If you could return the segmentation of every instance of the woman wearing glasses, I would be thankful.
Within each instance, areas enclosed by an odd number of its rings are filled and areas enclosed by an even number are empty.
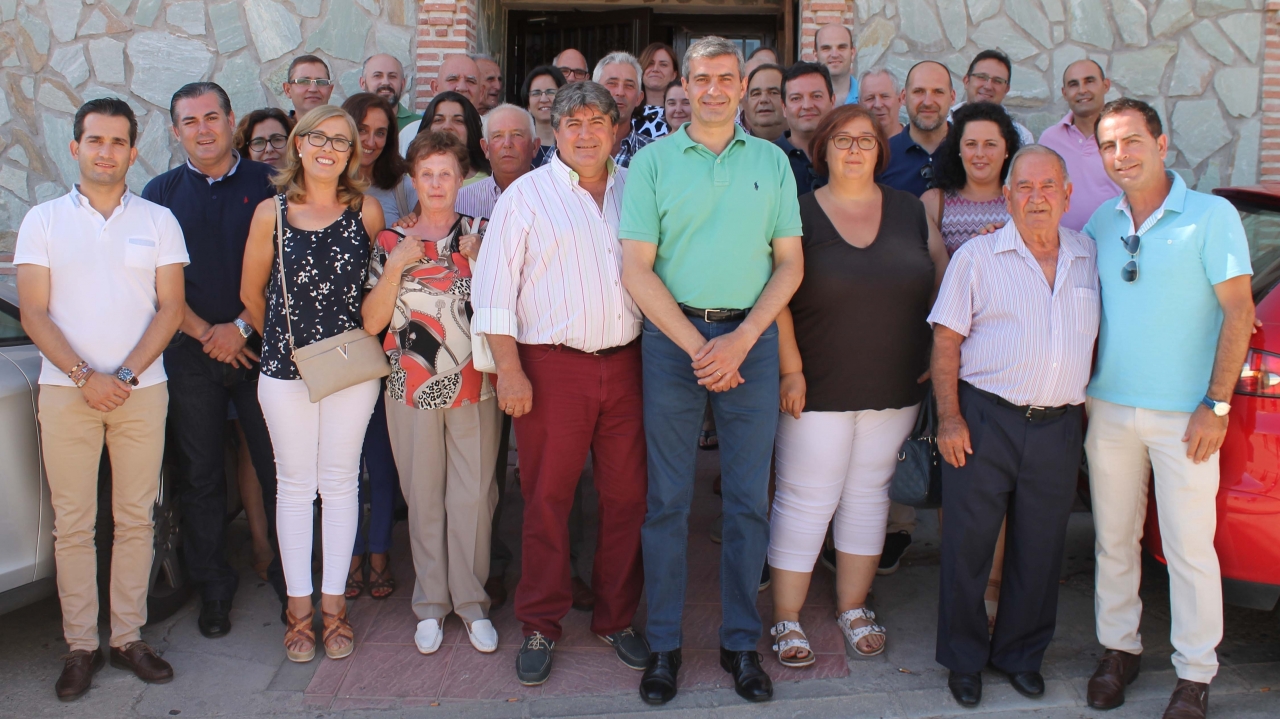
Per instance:
[[[536,134],[542,142],[532,163],[534,167],[539,167],[546,163],[554,152],[555,144],[554,130],[551,124],[551,110],[557,90],[566,84],[565,77],[554,66],[542,65],[534,68],[527,76],[521,90],[521,96],[526,108],[534,118]]]
[[[920,201],[908,193],[875,183],[874,176],[889,163],[889,147],[871,113],[860,105],[844,105],[831,112],[816,128],[812,141],[814,170],[831,178],[825,187],[800,197],[805,273],[801,286],[778,318],[782,413],[776,437],[776,480],[768,558],[773,580],[775,650],[783,666],[798,667],[813,665],[815,656],[799,621],[815,563],[831,523],[836,547],[837,623],[851,648],[860,656],[873,656],[885,650],[885,631],[865,605],[885,539],[889,486],[900,445],[915,424],[929,361],[930,331],[926,318],[948,261],[940,237],[929,225]]]
[[[285,149],[288,135],[293,126],[293,120],[279,108],[261,108],[246,114],[239,123],[234,140],[235,147],[242,157],[267,164],[279,169],[285,165]]]
[[[309,662],[315,655],[311,574],[312,506],[318,491],[323,503],[323,567],[320,607],[324,624],[323,643],[326,654],[335,660],[351,654],[355,637],[346,616],[345,586],[357,525],[357,499],[360,456],[365,431],[379,392],[379,380],[370,380],[329,395],[314,404],[292,358],[291,346],[302,347],[362,326],[361,305],[373,237],[385,227],[380,203],[362,194],[367,184],[360,177],[361,150],[356,122],[339,107],[324,105],[304,114],[288,139],[286,164],[275,180],[280,194],[258,206],[250,228],[243,266],[241,298],[263,340],[259,398],[274,448],[277,465],[277,531],[288,596],[285,648],[290,661]],[[282,206],[282,238],[277,238],[277,202]],[[277,258],[277,242],[284,248]]]

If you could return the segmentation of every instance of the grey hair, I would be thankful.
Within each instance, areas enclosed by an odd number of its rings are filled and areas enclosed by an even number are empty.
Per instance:
[[[1021,147],[1013,156],[1010,162],[1009,170],[1004,183],[1004,188],[1009,188],[1018,162],[1024,155],[1042,155],[1051,157],[1057,162],[1065,184],[1072,182],[1065,161],[1059,153],[1052,149],[1043,145],[1034,144]]]
[[[681,67],[683,79],[688,80],[690,76],[691,60],[696,59],[707,59],[731,55],[736,57],[740,77],[745,75],[745,62],[740,49],[736,43],[717,36],[706,36],[696,41],[689,46],[685,53]]]
[[[565,85],[558,91],[551,109],[551,123],[553,128],[559,129],[560,121],[563,117],[570,116],[582,109],[591,109],[609,117],[615,125],[621,120],[617,104],[607,88],[595,82],[584,81]]]
[[[492,108],[481,118],[482,122],[482,135],[487,141],[488,137],[488,126],[491,118],[495,117],[499,111],[515,111],[522,115],[523,119],[527,121],[528,128],[531,136],[536,133],[534,118],[525,108],[509,103],[503,103]]]
[[[900,93],[902,88],[898,82],[895,75],[886,67],[881,64],[863,72],[859,76],[859,85],[860,87],[868,76],[883,74],[889,76],[894,93]]]
[[[491,62],[495,64],[499,64],[492,56],[486,53],[477,53],[469,55],[469,56],[473,61],[478,62],[484,60]]]
[[[643,71],[638,60],[634,56],[629,53],[621,51],[615,51],[604,56],[596,65],[593,72],[592,77],[593,82],[600,83],[603,77],[604,69],[607,65],[618,64],[624,64],[632,66],[635,70],[638,85],[643,77]]]

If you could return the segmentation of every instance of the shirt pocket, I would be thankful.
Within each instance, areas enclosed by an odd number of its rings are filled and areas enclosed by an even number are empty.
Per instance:
[[[140,270],[155,271],[158,249],[157,244],[154,240],[147,238],[128,238],[126,242],[124,262],[127,267]]]
[[[1087,288],[1071,288],[1068,295],[1069,303],[1069,310],[1072,315],[1072,323],[1076,330],[1092,337],[1096,337],[1099,328],[1100,316],[1100,296],[1098,290]]]

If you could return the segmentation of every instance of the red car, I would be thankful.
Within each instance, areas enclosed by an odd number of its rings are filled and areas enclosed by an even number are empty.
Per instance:
[[[1270,611],[1280,598],[1280,291],[1273,291],[1280,282],[1280,184],[1225,188],[1213,191],[1232,202],[1239,212],[1248,236],[1253,270],[1252,288],[1261,326],[1253,336],[1231,404],[1228,433],[1220,452],[1221,482],[1217,500],[1218,522],[1215,543],[1221,566],[1225,603]],[[1151,491],[1143,545],[1157,559],[1164,562],[1154,497]]]

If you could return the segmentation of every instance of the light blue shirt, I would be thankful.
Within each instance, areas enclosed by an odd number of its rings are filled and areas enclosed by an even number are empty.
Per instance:
[[[1161,411],[1192,412],[1208,390],[1223,314],[1213,286],[1236,276],[1252,274],[1247,238],[1236,209],[1224,198],[1189,190],[1180,175],[1171,172],[1172,186],[1163,205],[1136,230],[1142,239],[1137,257],[1139,276],[1133,284],[1123,281],[1120,270],[1132,259],[1121,240],[1136,231],[1125,195],[1103,202],[1083,230],[1096,241],[1102,304],[1098,357],[1087,395],[1115,404]]]
[[[842,104],[851,105],[855,105],[859,103],[859,83],[857,78],[851,75],[850,80],[850,90]]]

